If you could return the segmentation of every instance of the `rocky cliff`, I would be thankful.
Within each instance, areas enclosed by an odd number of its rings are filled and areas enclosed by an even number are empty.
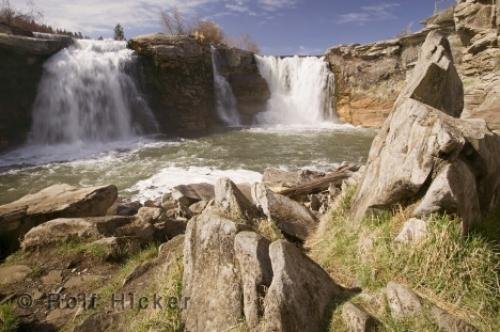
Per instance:
[[[465,98],[464,118],[477,117],[484,118],[493,130],[500,130],[499,102],[500,58],[499,38],[500,4],[497,0],[495,5],[490,1],[468,0],[459,0],[457,5],[439,13],[421,23],[426,26],[421,31],[385,41],[364,45],[342,45],[331,48],[326,52],[326,57],[333,71],[337,73],[337,111],[341,119],[354,124],[370,127],[380,127],[391,110],[409,75],[414,67],[417,59],[419,50],[429,32],[437,30],[448,37],[458,73],[464,82]]]
[[[146,89],[150,94],[151,106],[163,132],[181,134],[205,130],[217,123],[211,49],[209,44],[198,40],[192,36],[171,36],[164,34],[158,33],[153,35],[140,36],[129,41],[128,46],[139,54],[142,64]],[[236,99],[239,112],[248,118],[256,112],[263,111],[269,94],[265,80],[260,76],[252,53],[236,49],[230,49],[223,47],[218,50],[222,61],[222,75],[226,77],[233,90]]]
[[[30,128],[32,105],[35,99],[38,85],[43,69],[43,63],[52,55],[73,42],[70,37],[45,34],[33,34],[29,32],[11,28],[5,25],[0,25],[0,76],[4,82],[0,86],[0,151],[23,142]]]

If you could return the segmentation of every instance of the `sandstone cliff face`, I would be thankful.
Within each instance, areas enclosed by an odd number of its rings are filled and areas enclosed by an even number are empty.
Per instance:
[[[326,53],[326,57],[337,78],[337,112],[342,120],[358,125],[369,127],[380,127],[392,108],[415,64],[419,50],[429,32],[437,30],[448,37],[458,73],[464,82],[465,96],[464,118],[480,117],[484,119],[493,130],[500,130],[499,96],[497,87],[500,76],[500,55],[498,30],[500,21],[500,2],[494,4],[490,1],[468,0],[460,0],[458,4],[422,22],[426,26],[422,31],[391,40],[364,45],[342,45],[331,48]]]
[[[22,143],[25,139],[30,128],[32,105],[35,99],[38,85],[43,69],[43,63],[52,55],[72,43],[72,39],[68,37],[43,34],[35,35],[25,31],[14,30],[2,24],[0,28],[0,77],[2,77],[2,84],[0,84],[0,151]]]
[[[128,46],[139,54],[142,64],[146,90],[150,92],[150,98],[151,106],[159,123],[162,132],[168,133],[183,134],[206,130],[218,122],[215,106],[214,80],[210,45],[199,41],[192,36],[171,36],[164,34],[158,33],[153,35],[140,36],[129,41]],[[249,123],[254,113],[264,111],[269,94],[266,82],[260,75],[252,53],[237,49],[220,47],[217,51],[222,63],[221,73],[228,81],[232,88],[237,101],[238,110],[245,121]]]

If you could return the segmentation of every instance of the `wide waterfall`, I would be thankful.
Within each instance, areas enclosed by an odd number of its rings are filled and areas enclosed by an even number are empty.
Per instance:
[[[315,57],[302,57],[296,56],[283,58],[271,56],[256,56],[260,74],[266,79],[271,92],[271,97],[268,103],[266,112],[260,113],[256,120],[258,124],[315,125],[328,120],[335,121],[332,97],[334,93],[334,77],[323,58]]]
[[[46,144],[88,142],[107,142],[127,139],[146,132],[153,132],[157,130],[157,125],[153,115],[147,104],[139,92],[133,77],[137,68],[133,51],[127,49],[125,42],[114,41],[78,40],[70,47],[61,51],[48,60],[44,66],[44,71],[34,106],[32,129],[28,140],[28,144]]]
[[[216,102],[216,108],[219,119],[229,126],[239,126],[241,123],[240,117],[237,108],[237,103],[231,87],[229,83],[219,70],[220,62],[220,57],[215,47],[212,47],[211,50],[215,92]]]

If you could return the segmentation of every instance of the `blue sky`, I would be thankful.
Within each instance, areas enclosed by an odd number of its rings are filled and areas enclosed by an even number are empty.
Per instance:
[[[174,7],[189,17],[215,20],[229,35],[235,36],[245,33],[252,35],[265,54],[321,54],[330,46],[345,43],[364,43],[393,37],[409,27],[414,31],[420,29],[420,20],[433,14],[435,0],[249,0],[75,0],[71,1],[51,0],[15,0],[10,3],[20,9],[28,9],[30,1],[36,9],[44,14],[42,20],[52,25],[83,33],[95,37],[102,36],[111,37],[113,25],[119,22],[124,25],[127,38],[146,33],[160,31],[159,12]],[[454,0],[439,0],[439,6],[443,8],[454,3]]]

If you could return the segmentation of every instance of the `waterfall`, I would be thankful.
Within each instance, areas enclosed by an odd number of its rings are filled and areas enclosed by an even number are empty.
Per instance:
[[[241,125],[241,122],[237,107],[237,103],[231,87],[229,83],[223,75],[221,74],[219,69],[220,65],[220,57],[215,47],[211,46],[211,51],[213,71],[216,103],[216,108],[219,119],[229,126],[237,126]]]
[[[334,101],[333,101],[335,85],[334,75],[328,68],[324,58],[312,57],[302,57],[296,56],[283,58],[271,56],[256,56],[257,62],[260,74],[267,82],[271,93],[266,112],[260,113],[255,120],[259,124],[304,124],[308,125],[321,123],[327,120],[335,121],[335,113],[333,109]]]
[[[134,53],[126,48],[126,43],[117,41],[77,40],[74,44],[51,57],[44,65],[44,72],[39,87],[33,110],[33,121],[28,143],[33,144],[45,144],[91,142],[107,142],[125,139],[148,132],[155,132],[158,128],[152,112],[138,90],[133,78],[133,72],[137,69]]]

